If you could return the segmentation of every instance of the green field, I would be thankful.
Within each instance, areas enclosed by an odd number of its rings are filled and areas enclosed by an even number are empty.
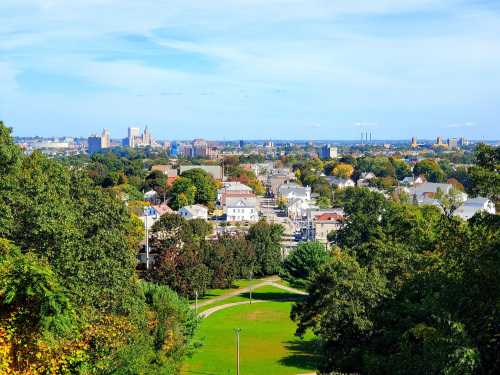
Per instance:
[[[236,374],[236,350],[234,328],[241,328],[241,375],[274,374],[280,375],[314,373],[316,360],[314,353],[314,342],[310,336],[302,340],[294,336],[296,326],[289,318],[292,301],[296,296],[272,287],[264,287],[254,291],[254,298],[266,300],[266,302],[232,307],[216,312],[203,321],[196,338],[203,342],[203,347],[197,350],[193,356],[187,360],[183,370],[183,374],[217,375]],[[245,296],[239,296],[223,302],[228,303],[245,299]]]

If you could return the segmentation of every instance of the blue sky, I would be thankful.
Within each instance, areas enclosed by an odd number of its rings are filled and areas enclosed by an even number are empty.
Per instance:
[[[463,136],[473,139],[500,139],[500,1],[420,0],[118,0],[0,0],[0,118],[14,129],[16,135],[86,135],[109,127],[112,137],[124,137],[128,126],[148,126],[159,139],[178,139],[204,137],[210,139],[286,138],[291,139],[357,139],[364,129],[379,139],[424,138]]]

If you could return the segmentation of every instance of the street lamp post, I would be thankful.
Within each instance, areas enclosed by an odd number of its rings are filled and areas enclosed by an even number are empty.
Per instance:
[[[237,352],[236,350],[237,357],[237,361],[236,362],[237,366],[236,371],[237,369],[237,375],[240,375],[240,335],[241,329],[239,328],[234,329],[236,336],[236,346]]]
[[[195,313],[197,313],[198,305],[198,292],[196,289],[195,294]]]
[[[149,236],[148,221],[149,213],[146,207],[145,209],[145,229],[146,255],[146,270],[149,270]]]
[[[250,304],[252,304],[252,288],[253,290],[252,283],[253,275],[253,271],[250,271],[250,288],[249,292],[250,300]]]

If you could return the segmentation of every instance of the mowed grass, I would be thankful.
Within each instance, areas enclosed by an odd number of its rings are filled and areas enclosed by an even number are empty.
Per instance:
[[[314,353],[314,342],[311,335],[306,337],[302,340],[294,336],[296,325],[289,318],[292,301],[296,296],[272,287],[263,287],[254,292],[255,299],[262,299],[267,301],[250,305],[241,305],[221,310],[204,319],[197,334],[197,339],[203,341],[203,347],[197,350],[192,357],[187,360],[183,369],[182,374],[225,375],[236,374],[236,342],[234,328],[241,328],[240,341],[241,375],[271,374],[284,375],[295,374],[314,373],[317,358]]]

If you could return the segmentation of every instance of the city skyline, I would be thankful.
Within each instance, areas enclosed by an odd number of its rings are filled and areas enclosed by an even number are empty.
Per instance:
[[[54,0],[5,0],[0,5],[0,81],[0,119],[13,128],[16,136],[86,136],[104,127],[116,138],[124,137],[123,129],[145,123],[158,139],[359,139],[360,132],[372,132],[375,139],[433,139],[437,136],[492,140],[500,138],[499,110],[496,98],[500,97],[500,13],[498,3],[491,1],[471,2],[448,0],[360,2],[287,0],[241,0],[202,4],[195,1],[142,2],[140,8],[132,1],[101,0],[65,2]]]

